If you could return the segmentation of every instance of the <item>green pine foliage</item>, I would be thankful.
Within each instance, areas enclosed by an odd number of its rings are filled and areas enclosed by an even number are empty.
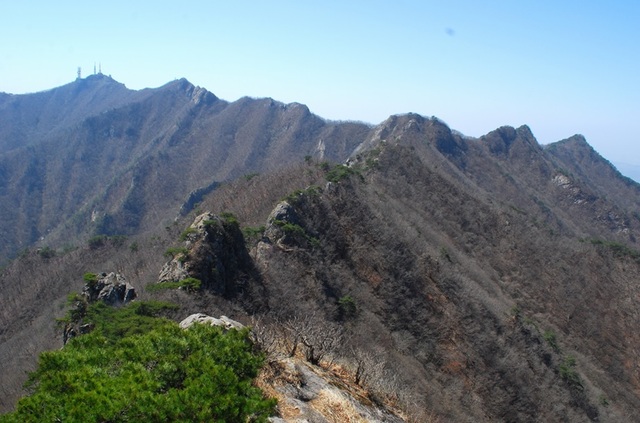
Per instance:
[[[335,183],[347,178],[351,175],[355,174],[356,172],[354,169],[344,165],[337,165],[328,171],[324,178],[328,181]]]
[[[188,277],[179,281],[168,281],[157,283],[152,283],[146,287],[147,292],[155,292],[163,290],[172,289],[183,289],[190,293],[194,293],[200,290],[202,286],[201,280],[192,277]]]
[[[260,390],[252,384],[264,359],[256,354],[245,330],[224,332],[218,327],[199,325],[183,330],[174,322],[154,316],[169,305],[162,303],[134,303],[129,306],[118,309],[96,304],[91,306],[86,318],[97,326],[91,333],[73,338],[62,350],[46,352],[40,356],[38,369],[30,375],[27,387],[31,394],[19,401],[16,411],[0,417],[0,422],[37,422],[50,421],[79,422],[103,421],[116,422],[192,422],[196,421],[219,422],[265,422],[274,410],[275,402],[264,398]]]

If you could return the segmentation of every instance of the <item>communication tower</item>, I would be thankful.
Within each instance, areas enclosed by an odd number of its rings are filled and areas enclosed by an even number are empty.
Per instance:
[[[77,70],[77,79],[81,79],[81,67],[78,67]]]

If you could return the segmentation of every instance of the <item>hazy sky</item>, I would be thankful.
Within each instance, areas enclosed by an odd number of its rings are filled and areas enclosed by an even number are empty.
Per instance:
[[[411,112],[438,117],[466,135],[479,136],[502,125],[528,125],[543,145],[580,133],[605,157],[613,162],[640,165],[640,1],[570,1],[566,0],[458,1],[397,0],[391,1],[134,1],[0,1],[0,91],[18,94],[46,90],[75,80],[77,67],[82,66],[83,76],[93,73],[94,63],[102,63],[102,71],[133,89],[159,86],[181,76],[231,102],[243,96],[270,97],[285,102],[301,102],[323,118],[379,123],[392,114]]]

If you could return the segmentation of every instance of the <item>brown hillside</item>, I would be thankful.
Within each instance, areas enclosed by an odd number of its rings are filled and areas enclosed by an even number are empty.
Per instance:
[[[185,80],[177,80],[156,89],[133,91],[105,76],[96,75],[47,92],[20,96],[10,96],[0,103],[0,128],[0,213],[3,217],[0,227],[0,264],[19,251],[38,243],[42,246],[60,247],[65,243],[86,239],[93,234],[134,234],[153,228],[160,219],[167,224],[180,213],[186,211],[220,183],[243,175],[280,168],[302,160],[307,155],[331,161],[343,161],[370,130],[365,124],[328,122],[310,113],[307,107],[296,103],[287,105],[268,99],[244,98],[230,104]]]

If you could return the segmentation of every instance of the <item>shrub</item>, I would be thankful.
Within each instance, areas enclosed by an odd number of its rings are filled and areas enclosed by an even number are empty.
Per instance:
[[[184,247],[170,247],[165,251],[164,256],[168,258],[175,258],[180,255],[182,255],[185,259],[188,254],[188,249]]]
[[[114,245],[119,247],[123,245],[124,245],[128,238],[126,235],[114,235],[106,238]]]
[[[63,247],[62,252],[63,254],[67,254],[76,250],[77,248],[77,247],[71,244],[65,244]]]
[[[298,235],[306,237],[306,233],[304,229],[300,225],[276,219],[273,223],[277,226],[281,228],[286,234],[294,235]]]
[[[47,259],[52,258],[56,256],[56,251],[47,246],[44,247],[38,250],[38,253],[42,258]]]
[[[105,243],[108,238],[106,235],[98,235],[91,237],[88,241],[88,245],[90,249],[97,249],[105,245]]]
[[[318,167],[322,170],[326,172],[328,172],[331,168],[331,164],[325,161],[318,164]]]
[[[78,322],[86,316],[88,309],[89,305],[86,298],[77,293],[73,293],[68,295],[67,300],[67,304],[70,308],[64,317],[58,320],[58,324],[64,324],[72,322]]]
[[[521,311],[520,307],[516,304],[511,308],[510,313],[514,318],[519,319],[521,316],[522,311]]]
[[[583,385],[581,379],[579,375],[575,369],[576,365],[575,357],[568,355],[564,360],[562,364],[560,364],[559,369],[560,376],[572,386],[582,389]]]
[[[227,212],[221,212],[220,216],[224,223],[230,225],[239,226],[239,222],[237,218],[233,213]]]
[[[147,291],[152,292],[163,290],[172,289],[183,289],[187,291],[192,293],[200,290],[202,286],[202,282],[198,279],[190,277],[176,282],[171,282],[169,281],[157,283],[152,284],[147,286]]]
[[[193,292],[197,291],[201,289],[202,283],[199,279],[191,277],[181,280],[180,283],[182,288],[189,292]]]
[[[179,240],[182,241],[186,241],[190,234],[197,232],[197,229],[192,227],[187,227],[180,235]]]
[[[327,181],[336,183],[356,173],[354,169],[344,165],[336,165],[324,176]]]
[[[357,312],[357,308],[355,300],[349,295],[345,295],[338,300],[338,304],[339,312],[341,318],[346,318],[354,316]]]
[[[109,242],[113,245],[119,247],[123,245],[128,238],[126,235],[117,235],[109,236],[101,234],[102,235],[96,235],[92,237],[88,241],[88,245],[90,249],[96,249],[100,248],[104,246]]]
[[[543,337],[546,342],[550,345],[555,352],[559,353],[560,349],[557,343],[556,333],[550,330],[548,330],[543,333]]]
[[[607,398],[603,395],[600,395],[599,397],[599,401],[598,401],[600,405],[604,407],[608,407],[610,404],[610,403]]]
[[[312,236],[306,233],[305,229],[299,225],[281,220],[277,219],[273,221],[273,224],[281,228],[284,233],[289,236],[301,238],[305,240],[314,248],[320,247],[320,242],[318,238]]]
[[[295,206],[303,200],[305,196],[311,197],[318,196],[321,192],[321,188],[317,186],[313,185],[305,189],[300,189],[296,190],[282,199],[286,201]]]
[[[365,163],[365,167],[364,165],[365,170],[369,170],[377,168],[379,163],[379,157],[382,150],[381,146],[379,146],[375,148],[371,150],[370,150],[366,156]]]
[[[91,288],[95,287],[98,281],[98,277],[97,275],[93,273],[88,272],[83,275],[83,279],[86,284]]]
[[[622,258],[627,257],[639,262],[640,262],[640,251],[636,250],[625,245],[621,243],[617,242],[595,239],[591,239],[590,242],[594,245],[603,246],[611,250],[614,256],[618,258]]]
[[[157,305],[150,305],[146,308],[132,304],[118,309],[95,303],[89,317],[94,319],[95,329],[89,334],[75,337],[61,350],[41,353],[37,370],[30,375],[28,385],[31,395],[21,399],[15,412],[2,416],[1,420],[8,422],[41,421],[186,421],[265,422],[274,411],[275,400],[265,399],[260,390],[251,383],[263,362],[263,358],[255,354],[247,330],[223,332],[220,328],[196,324],[188,330],[181,330],[177,324],[168,320],[145,315],[151,310],[158,309]]]
[[[244,236],[246,240],[250,240],[260,238],[266,229],[264,225],[259,227],[244,227],[242,230]]]
[[[453,262],[449,252],[447,248],[443,246],[439,249],[440,257],[452,263]]]

